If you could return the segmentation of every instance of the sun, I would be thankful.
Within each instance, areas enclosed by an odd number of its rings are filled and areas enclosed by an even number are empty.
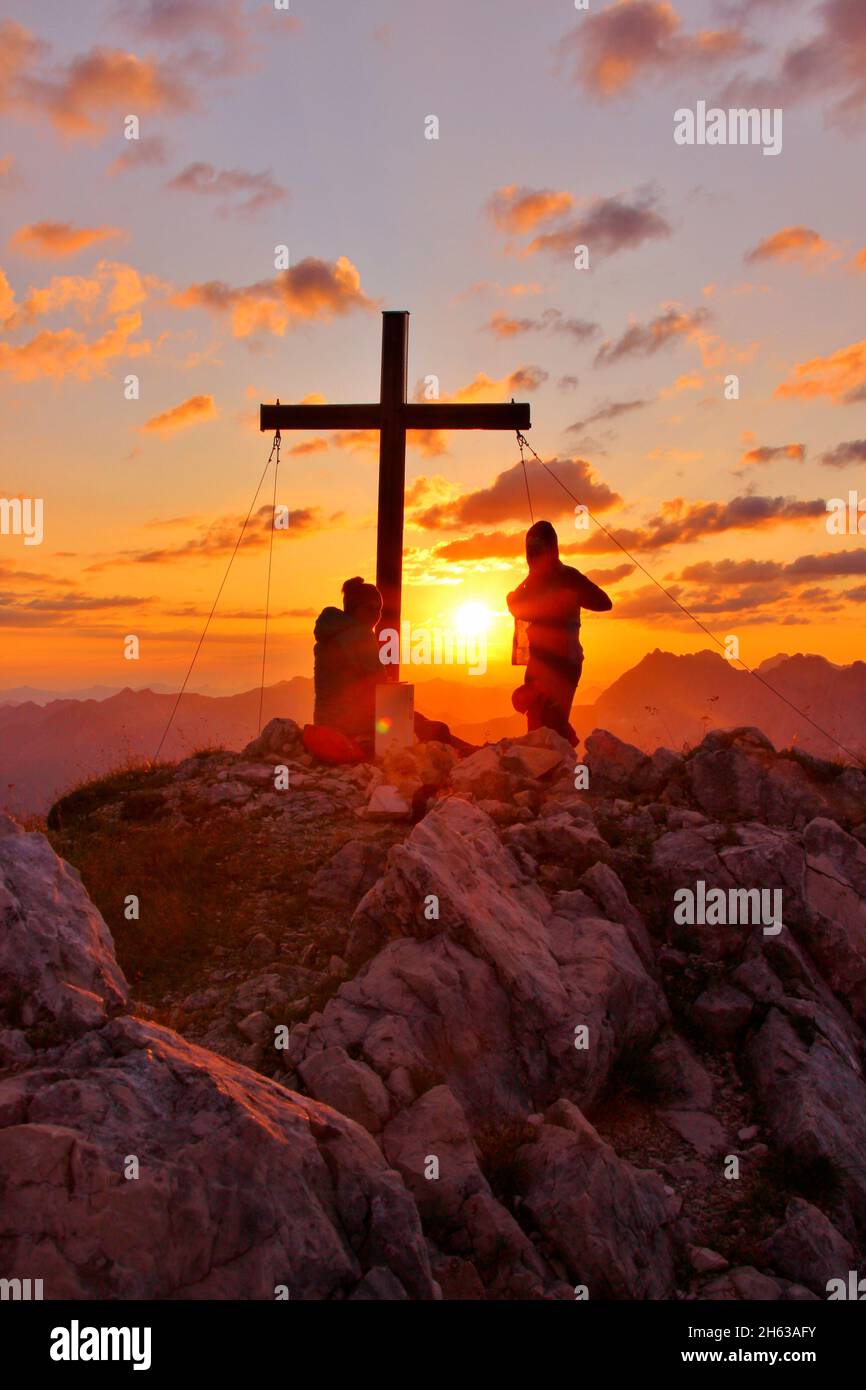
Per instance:
[[[474,601],[464,604],[454,611],[454,625],[458,635],[467,638],[475,638],[486,635],[493,619],[493,614],[484,602]]]

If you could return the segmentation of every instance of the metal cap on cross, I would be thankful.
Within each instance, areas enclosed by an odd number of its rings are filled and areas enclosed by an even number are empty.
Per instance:
[[[484,429],[522,431],[531,428],[529,403],[477,404],[407,402],[408,342],[409,311],[383,311],[380,401],[372,404],[260,405],[260,430],[376,430],[380,431],[376,584],[383,596],[383,609],[380,627],[399,631],[401,618],[406,434],[408,430],[477,430]],[[382,668],[385,679],[399,680],[399,667],[393,664]]]

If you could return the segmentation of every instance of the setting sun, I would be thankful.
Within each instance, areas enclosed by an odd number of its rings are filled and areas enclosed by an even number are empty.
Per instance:
[[[474,638],[486,635],[493,620],[493,614],[485,603],[478,601],[465,603],[454,612],[454,623],[456,631],[460,636]]]

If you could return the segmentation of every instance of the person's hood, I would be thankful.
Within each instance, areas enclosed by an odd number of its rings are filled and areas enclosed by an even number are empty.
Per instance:
[[[354,619],[342,610],[330,605],[322,611],[316,621],[314,629],[314,636],[317,641],[329,640],[338,636],[357,625]]]
[[[528,531],[526,537],[527,564],[530,569],[546,569],[554,567],[559,559],[558,539],[555,530],[549,521],[540,521],[533,524]],[[530,556],[530,550],[536,552]]]

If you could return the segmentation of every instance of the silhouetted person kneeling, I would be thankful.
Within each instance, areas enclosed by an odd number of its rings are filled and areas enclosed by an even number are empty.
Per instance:
[[[379,589],[355,576],[342,584],[343,610],[327,606],[316,620],[314,656],[315,725],[335,730],[358,742],[368,755],[372,753],[375,717],[376,686],[382,672],[375,629],[381,616],[382,600]]]
[[[512,694],[513,707],[527,717],[529,731],[542,727],[550,727],[574,745],[579,741],[568,719],[581,674],[584,654],[580,641],[580,610],[605,611],[612,609],[612,600],[581,572],[560,562],[556,530],[548,521],[538,521],[526,534],[527,577],[507,598],[508,608],[516,620],[512,664],[526,664],[525,683]],[[524,632],[528,643],[528,660],[524,648]]]

